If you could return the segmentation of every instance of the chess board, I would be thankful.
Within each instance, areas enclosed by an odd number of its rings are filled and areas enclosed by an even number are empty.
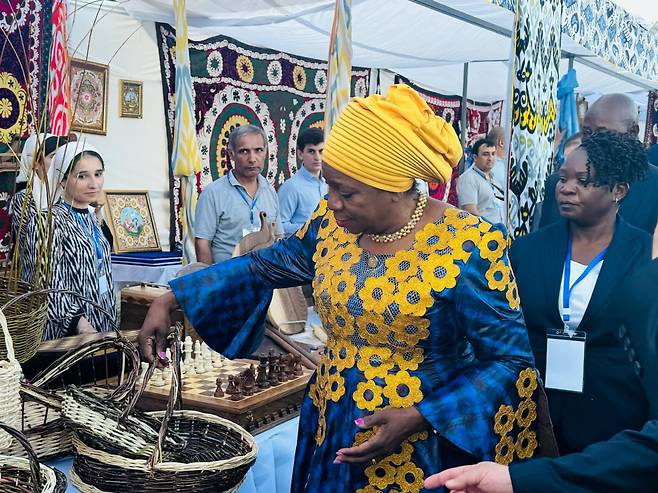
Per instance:
[[[205,412],[221,416],[239,424],[248,430],[257,433],[266,429],[269,425],[290,419],[298,415],[305,389],[309,379],[313,372],[303,367],[301,376],[293,376],[288,380],[265,389],[255,388],[253,395],[243,397],[239,400],[232,400],[230,395],[226,394],[222,397],[214,397],[217,377],[222,379],[222,389],[226,391],[228,375],[237,375],[251,366],[258,367],[258,361],[246,359],[229,360],[225,358],[221,367],[199,374],[187,374],[183,376],[182,400],[182,408]],[[171,385],[156,386],[149,382],[140,399],[140,408],[147,410],[163,410],[166,406]]]

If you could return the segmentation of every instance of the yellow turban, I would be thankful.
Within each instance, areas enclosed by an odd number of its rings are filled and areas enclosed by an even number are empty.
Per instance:
[[[412,188],[415,177],[430,182],[444,183],[450,179],[452,168],[457,165],[462,155],[462,149],[459,139],[451,125],[436,115],[419,95],[407,85],[400,84],[390,86],[387,96],[373,95],[366,98],[353,98],[345,108],[331,130],[323,151],[323,160],[333,168],[363,183],[382,190],[393,192],[402,192]]]

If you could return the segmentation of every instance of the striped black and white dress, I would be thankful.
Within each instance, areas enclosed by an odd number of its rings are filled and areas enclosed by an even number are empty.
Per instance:
[[[49,294],[48,317],[44,332],[44,340],[53,339],[75,334],[78,321],[83,315],[95,329],[102,332],[112,330],[112,320],[116,320],[116,306],[111,267],[110,245],[100,231],[95,215],[87,209],[70,208],[67,204],[60,202],[52,207],[53,232],[50,288],[77,292],[78,296],[59,293]],[[33,270],[27,273],[27,280],[34,282],[37,253],[37,245],[43,241],[38,230],[38,221],[32,220],[27,227],[28,239],[32,244],[29,248],[29,255],[33,258],[24,263]],[[99,233],[97,237],[102,249],[102,261],[99,269],[94,238],[90,234],[95,228]],[[110,317],[88,302],[85,299],[96,303],[109,313]],[[106,282],[100,282],[104,275]],[[103,292],[101,286],[107,287]]]

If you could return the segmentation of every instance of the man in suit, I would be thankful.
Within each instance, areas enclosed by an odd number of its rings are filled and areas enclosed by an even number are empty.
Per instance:
[[[585,115],[582,131],[584,139],[596,131],[607,130],[631,135],[637,138],[639,131],[637,107],[631,98],[622,94],[611,94],[603,96],[593,103]],[[634,183],[625,199],[621,204],[619,214],[632,225],[644,230],[653,236],[658,219],[658,167],[650,163],[644,179]],[[545,185],[545,194],[539,228],[542,228],[560,220],[560,216],[555,198],[555,190],[558,179],[558,173],[554,173],[547,178]]]
[[[447,470],[429,477],[425,482],[425,488],[436,488],[444,485],[450,490],[472,493],[555,493],[567,491],[571,493],[620,493],[642,491],[658,491],[658,392],[658,335],[658,259],[654,259],[647,267],[638,271],[617,289],[612,313],[618,313],[619,339],[634,367],[650,400],[650,419],[640,431],[622,431],[607,441],[591,445],[582,452],[555,459],[541,458],[507,466],[487,462]]]

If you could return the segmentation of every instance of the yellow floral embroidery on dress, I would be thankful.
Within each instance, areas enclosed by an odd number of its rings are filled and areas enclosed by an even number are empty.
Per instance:
[[[384,378],[393,367],[394,365],[392,358],[392,351],[385,347],[371,347],[365,346],[358,349],[359,358],[357,362],[358,369],[362,371],[367,379],[373,379],[376,377]]]
[[[478,249],[479,247],[481,257],[492,262],[496,261],[501,258],[506,247],[505,239],[501,231],[496,230],[483,234],[478,244]]]
[[[452,227],[457,231],[462,231],[468,226],[477,225],[481,220],[480,218],[465,211],[453,208],[448,208],[444,214],[446,227]]]
[[[531,368],[527,368],[521,371],[517,380],[516,385],[517,391],[520,397],[524,398],[528,398],[532,396],[538,385],[536,371]]]
[[[518,293],[518,288],[512,271],[510,268],[509,273],[509,279],[506,291],[506,298],[508,302],[510,307],[514,310],[520,310],[520,299]]]
[[[398,467],[396,473],[395,478],[395,482],[400,486],[403,493],[414,493],[418,492],[423,488],[424,476],[423,471],[410,461]]]
[[[513,439],[509,435],[505,435],[507,436],[502,437],[498,444],[496,445],[495,450],[496,453],[495,458],[495,462],[504,465],[509,465],[512,461],[514,457],[515,445]]]
[[[384,340],[385,342],[389,330],[389,326],[386,322],[384,316],[374,312],[364,312],[363,315],[356,318],[356,323],[358,336],[373,345],[380,345]]]
[[[434,304],[434,300],[430,295],[431,286],[427,283],[422,282],[419,278],[415,277],[404,283],[398,284],[397,291],[393,297],[394,301],[398,304],[400,312],[407,315],[421,316],[425,314],[426,310]]]
[[[341,371],[347,368],[352,368],[355,364],[356,348],[350,343],[340,341],[332,348],[333,356],[333,363],[336,368]]]
[[[334,374],[329,374],[327,381],[327,394],[328,398],[334,402],[339,402],[340,398],[345,394],[345,390],[344,379],[337,370]]]
[[[399,447],[400,452],[396,452],[386,457],[386,459],[395,465],[401,465],[402,463],[411,461],[412,454],[414,449],[412,445],[408,441],[404,440]]]
[[[525,459],[533,457],[534,452],[538,445],[536,433],[534,431],[530,431],[526,429],[521,432],[517,437],[515,445],[515,451],[517,455],[520,459]]]
[[[332,302],[343,305],[347,304],[349,297],[353,295],[355,291],[356,280],[356,276],[347,270],[343,270],[340,274],[336,274],[332,276],[330,281]]]
[[[469,227],[453,238],[449,242],[449,246],[452,251],[453,258],[467,262],[481,238],[481,232],[475,227]]]
[[[310,218],[295,234],[299,239],[303,239],[306,234],[311,222],[321,216],[325,215],[327,211],[327,202],[325,199],[321,199],[318,206]]]
[[[536,404],[533,400],[528,398],[521,402],[518,407],[515,414],[516,421],[519,426],[526,429],[530,427],[537,417],[537,408]]]
[[[364,410],[373,411],[383,403],[383,389],[376,384],[372,379],[365,382],[360,382],[357,384],[357,388],[354,392],[352,397],[358,408]]]
[[[369,481],[370,485],[379,488],[383,490],[394,482],[396,475],[396,468],[387,461],[379,461],[365,468],[365,474]]]
[[[395,324],[391,325],[391,330],[396,341],[403,343],[404,347],[415,346],[422,340],[426,339],[430,335],[429,330],[429,320],[425,318],[415,317],[402,314],[398,314],[395,318]]]
[[[448,242],[452,237],[448,230],[447,226],[443,223],[437,224],[428,224],[420,231],[416,235],[416,248],[419,252],[427,255],[431,255],[438,251],[445,250],[448,246]]]
[[[489,289],[503,291],[508,287],[510,275],[510,270],[503,260],[499,260],[491,263],[485,274]]]
[[[410,276],[417,276],[419,265],[419,259],[417,251],[414,250],[402,251],[385,260],[386,272],[387,277],[393,277],[401,281],[407,280]]]
[[[390,405],[396,408],[408,408],[421,401],[424,395],[420,389],[421,382],[419,378],[410,375],[405,369],[394,374],[386,375],[385,380],[386,384],[384,388],[384,394],[389,400]]]
[[[460,267],[455,263],[450,255],[441,255],[437,254],[434,258],[435,262],[425,262],[421,265],[423,281],[427,282],[433,291],[440,292],[446,289],[451,289],[456,286],[457,278],[460,273]]]
[[[379,277],[371,277],[367,278],[362,289],[359,292],[359,297],[362,301],[364,310],[377,313],[383,313],[391,302],[392,296],[394,291],[395,285],[389,281],[388,276],[383,276]]]
[[[393,360],[400,370],[414,371],[418,369],[419,364],[424,360],[424,349],[417,347],[412,348],[396,350],[393,355]]]
[[[494,431],[498,436],[503,436],[510,432],[513,428],[515,416],[515,414],[512,406],[506,405],[501,405],[498,411],[495,416]]]

